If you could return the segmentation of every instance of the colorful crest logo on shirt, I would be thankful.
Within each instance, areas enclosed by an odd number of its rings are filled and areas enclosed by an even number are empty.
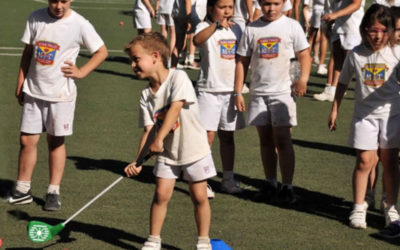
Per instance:
[[[44,65],[53,65],[57,50],[59,50],[59,45],[51,42],[43,41],[37,41],[36,44],[36,60],[39,64]]]
[[[160,127],[162,126],[163,122],[168,111],[170,107],[170,105],[168,105],[164,107],[159,109],[154,113],[153,117],[155,120],[157,125]],[[180,124],[179,123],[179,119],[178,119],[171,130],[170,133],[172,133],[178,128]]]
[[[385,82],[385,78],[386,72],[388,69],[386,65],[384,64],[366,64],[362,69],[362,70],[364,77],[364,84],[371,87],[376,88],[382,86]]]
[[[265,38],[262,38],[257,41],[257,42],[259,45],[259,50],[260,58],[268,59],[272,59],[273,58],[278,57],[279,53],[279,44],[281,40],[280,38],[274,37],[269,37]]]
[[[226,59],[235,59],[236,49],[236,40],[232,40],[234,39],[230,40],[221,40],[217,43],[220,45],[220,54],[221,58]]]

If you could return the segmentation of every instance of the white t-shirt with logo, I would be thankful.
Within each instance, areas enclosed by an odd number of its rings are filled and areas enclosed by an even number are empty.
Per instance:
[[[355,92],[354,113],[354,117],[361,118],[370,117],[374,118],[392,116],[400,113],[400,94],[399,96],[400,87],[398,80],[400,76],[399,53],[399,47],[393,48],[388,46],[378,51],[374,52],[363,45],[359,45],[352,50],[346,58],[340,75],[339,82],[346,85],[350,83],[354,74],[356,79]]]
[[[217,92],[224,92],[233,91],[234,85],[234,74],[236,63],[235,61],[236,57],[236,49],[242,33],[239,25],[236,25],[229,29],[225,29],[221,28],[216,30],[209,38],[208,40],[198,47],[199,49],[201,59],[200,64],[201,69],[200,70],[199,78],[197,84],[198,91]],[[203,22],[197,25],[195,34],[197,34],[206,28],[210,26],[210,22]]]
[[[142,91],[140,102],[139,127],[154,125],[161,126],[164,118],[172,102],[184,100],[184,105],[181,110],[177,121],[174,127],[164,140],[164,152],[159,155],[157,160],[170,165],[186,165],[197,161],[208,155],[211,151],[207,139],[207,134],[200,120],[199,109],[195,92],[191,81],[185,72],[181,70],[170,69],[167,79],[161,85],[155,94],[152,92],[150,86]]]
[[[251,67],[251,76],[250,93],[257,95],[277,95],[290,93],[292,84],[289,73],[290,66],[290,62],[293,52],[298,52],[308,48],[309,46],[303,30],[299,23],[295,20],[282,15],[280,18],[272,22],[266,22],[260,19],[248,25],[243,34],[237,52],[241,56],[251,57],[250,63]]]
[[[33,45],[34,49],[33,54],[28,73],[23,85],[23,92],[33,97],[44,100],[57,102],[70,101],[75,100],[77,95],[76,86],[73,79],[64,77],[61,71],[61,67],[65,66],[64,61],[71,61],[75,64],[81,46],[86,47],[92,54],[105,44],[88,20],[72,10],[70,16],[62,19],[56,19],[49,16],[47,8],[35,11],[31,14],[27,22],[25,30],[21,40],[26,44]]]

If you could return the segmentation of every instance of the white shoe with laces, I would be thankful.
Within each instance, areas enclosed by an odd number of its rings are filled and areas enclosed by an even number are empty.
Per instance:
[[[324,89],[322,93],[318,94],[314,94],[313,97],[315,99],[319,101],[326,101],[333,102],[335,94],[336,88],[337,87],[332,87],[332,86],[327,84]]]
[[[328,71],[325,64],[319,64],[317,72],[317,74],[322,75],[327,75]]]
[[[212,247],[210,243],[199,243],[197,244],[196,245],[196,249],[199,250],[212,250]]]
[[[161,250],[161,240],[162,239],[150,236],[149,236],[147,240],[144,244],[141,250]]]
[[[211,199],[215,198],[215,194],[213,190],[212,191],[212,187],[208,184],[207,185],[207,196],[210,200]]]
[[[367,228],[366,217],[368,206],[368,205],[365,201],[363,204],[363,208],[361,209],[353,209],[349,217],[350,223],[349,222],[350,227],[357,229],[365,229]]]
[[[386,205],[388,206],[384,209],[385,221],[385,226],[387,226],[391,223],[400,219],[399,215],[395,205]]]

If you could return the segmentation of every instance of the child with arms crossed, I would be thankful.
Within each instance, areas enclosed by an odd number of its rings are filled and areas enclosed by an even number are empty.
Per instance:
[[[74,79],[80,79],[85,77],[99,65],[107,56],[107,50],[104,43],[91,24],[83,17],[70,8],[72,0],[49,0],[48,7],[34,12],[29,17],[22,40],[26,44],[21,61],[15,94],[19,102],[23,107],[21,123],[20,148],[18,177],[15,188],[12,192],[8,202],[14,204],[26,204],[32,202],[31,187],[31,181],[37,158],[37,146],[42,132],[46,132],[49,152],[49,159],[50,179],[44,209],[52,211],[61,209],[60,194],[60,188],[66,160],[65,136],[72,135],[73,122],[77,91]],[[74,64],[81,46],[85,46],[94,55],[86,64],[79,68]]]
[[[165,39],[161,34],[151,32],[137,37],[128,44],[125,49],[132,61],[132,69],[140,79],[149,79],[149,86],[143,90],[140,102],[140,115],[139,124],[145,129],[140,143],[138,155],[142,154],[143,147],[153,127],[159,127],[154,139],[149,137],[153,141],[150,145],[148,150],[154,154],[158,154],[156,164],[153,172],[156,177],[156,188],[151,208],[150,219],[150,234],[142,249],[161,249],[161,231],[166,215],[168,203],[172,196],[176,180],[183,171],[183,178],[189,182],[189,188],[195,211],[195,216],[198,232],[198,238],[197,249],[211,249],[210,241],[208,236],[209,232],[211,213],[207,195],[207,179],[217,175],[211,155],[211,151],[207,141],[207,135],[200,121],[197,100],[191,81],[184,71],[167,68],[169,53],[168,45]],[[139,175],[142,167],[133,162],[125,168],[127,176]]]
[[[220,152],[223,168],[223,180],[221,184],[221,190],[228,193],[239,193],[242,191],[239,187],[234,179],[234,175],[233,171],[235,154],[234,131],[245,127],[243,114],[239,113],[235,110],[233,93],[234,81],[234,75],[225,73],[235,71],[236,47],[241,37],[241,30],[239,25],[234,23],[230,20],[233,13],[234,0],[209,0],[207,8],[208,12],[208,20],[197,25],[194,40],[195,45],[199,47],[201,60],[201,70],[197,84],[198,92],[198,99],[200,110],[201,119],[207,131],[209,145],[212,145],[214,139],[217,131],[220,142]]]
[[[337,117],[340,104],[348,85],[351,81],[354,73],[356,79],[354,111],[349,140],[349,144],[356,149],[356,164],[353,174],[353,187],[354,207],[349,218],[351,227],[364,230],[367,226],[366,217],[368,205],[365,201],[365,197],[369,174],[376,164],[379,158],[382,163],[384,171],[384,188],[386,192],[387,206],[384,210],[386,225],[400,218],[396,208],[399,183],[398,156],[398,148],[400,141],[400,98],[399,94],[400,88],[398,82],[399,76],[398,59],[388,42],[393,30],[393,22],[389,9],[383,5],[374,4],[366,12],[361,22],[360,31],[362,38],[362,44],[354,48],[346,57],[339,81],[329,120],[329,130],[335,130]]]
[[[236,96],[235,103],[239,111],[244,112],[245,108],[244,98],[241,93],[246,73],[250,64],[252,69],[250,89],[251,98],[249,106],[248,124],[256,126],[260,139],[262,159],[266,180],[264,189],[260,195],[264,196],[263,199],[272,200],[278,195],[278,201],[287,204],[293,204],[296,200],[292,187],[295,164],[294,152],[291,137],[291,127],[297,125],[296,110],[296,103],[293,95],[301,96],[305,95],[311,66],[311,60],[308,48],[308,44],[302,28],[298,22],[283,15],[281,10],[286,0],[259,0],[263,16],[259,19],[246,27],[237,52],[239,58],[236,66],[234,95]],[[292,84],[289,73],[290,60],[294,50],[300,63],[301,71],[300,78]],[[283,185],[278,194],[276,156],[275,147],[278,153]]]

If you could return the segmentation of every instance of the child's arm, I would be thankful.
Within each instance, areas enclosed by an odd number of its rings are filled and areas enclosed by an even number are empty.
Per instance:
[[[217,29],[221,27],[227,29],[228,29],[236,24],[229,19],[231,18],[224,18],[221,20],[219,20],[213,23],[206,28],[202,30],[194,36],[193,41],[195,46],[199,46],[201,45],[209,39],[214,33]]]
[[[190,0],[185,0],[185,5],[186,19],[186,23],[187,27],[186,31],[189,31],[191,29],[191,25],[190,20],[192,8],[192,1]]]
[[[155,16],[155,11],[153,7],[150,2],[150,0],[141,0],[148,10],[152,18],[156,17]]]
[[[303,50],[296,53],[296,55],[299,61],[301,69],[301,74],[298,80],[294,83],[293,84],[294,90],[294,94],[297,96],[302,96],[306,93],[307,87],[307,83],[309,78],[311,67],[311,58],[310,53],[308,48]]]
[[[246,23],[250,23],[253,22],[253,0],[246,0],[246,5],[249,17],[248,21],[247,19],[246,22]]]
[[[172,102],[170,107],[166,114],[162,124],[158,131],[158,132],[155,139],[151,145],[150,144],[149,151],[152,153],[160,153],[164,151],[163,143],[164,139],[173,128],[179,116],[181,110],[185,102],[183,100],[179,101]]]
[[[105,60],[108,55],[107,47],[104,45],[98,49],[89,60],[89,61],[80,68],[79,68],[70,61],[65,61],[64,63],[68,65],[61,68],[61,70],[64,74],[65,77],[70,77],[76,79],[81,79],[85,77],[97,67]]]
[[[33,54],[33,46],[31,45],[25,45],[20,64],[19,72],[17,80],[17,84],[15,92],[15,95],[20,105],[24,104],[23,103],[23,95],[22,90],[23,84],[29,69],[30,64]]]
[[[242,91],[245,79],[250,62],[251,57],[241,56],[239,56],[236,64],[235,73],[234,93],[235,99],[235,105],[238,111],[240,112],[244,112],[245,110],[245,104],[244,99],[242,95]]]
[[[344,95],[347,89],[348,85],[343,84],[339,82],[336,89],[335,97],[333,102],[331,112],[328,121],[328,126],[331,131],[337,130],[336,129],[336,120],[338,113],[339,108]]]
[[[325,14],[322,18],[324,20],[330,22],[328,21],[333,21],[340,17],[351,15],[354,12],[358,10],[361,6],[362,0],[353,0],[353,2],[344,8],[332,13]]]
[[[308,31],[310,27],[309,20],[307,17],[307,12],[308,12],[310,7],[308,6],[310,5],[303,4],[303,8],[302,12],[304,21],[305,30],[306,32]]]
[[[141,155],[142,157],[142,150],[144,154],[145,152],[143,150],[148,140],[152,140],[151,131],[154,131],[151,129],[155,126],[145,126],[139,144],[139,148],[138,150],[136,159],[138,159]],[[129,177],[138,175],[141,171],[142,170],[142,166],[136,166],[136,161],[129,164],[129,165],[125,167],[124,171],[127,175]]]

